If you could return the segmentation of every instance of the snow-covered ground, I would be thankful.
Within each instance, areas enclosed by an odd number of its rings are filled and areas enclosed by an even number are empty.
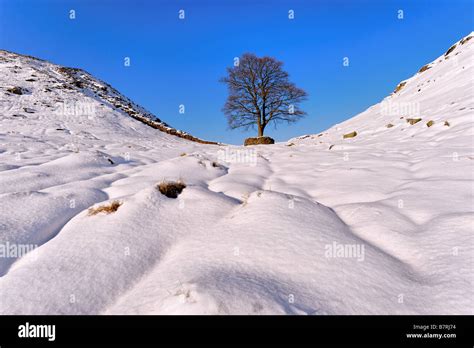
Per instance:
[[[401,85],[398,91],[361,114],[318,135],[303,136],[279,144],[244,147],[195,143],[158,130],[136,119],[150,120],[154,117],[99,80],[81,71],[65,70],[46,62],[0,50],[0,314],[403,314],[474,314],[474,277],[473,179],[474,41],[471,33],[453,48]],[[155,189],[158,182],[181,179],[187,186],[177,199],[168,198]],[[114,213],[88,214],[90,209],[115,201],[122,203]],[[12,87],[22,87],[21,95],[6,91]],[[358,134],[351,139],[342,136],[354,131]]]

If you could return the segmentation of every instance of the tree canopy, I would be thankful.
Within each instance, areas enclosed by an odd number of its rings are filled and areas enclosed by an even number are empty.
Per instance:
[[[246,129],[257,127],[259,137],[263,136],[266,126],[271,123],[285,122],[290,123],[295,122],[307,114],[297,105],[306,99],[307,93],[290,82],[288,73],[283,70],[283,63],[271,57],[258,57],[251,53],[245,53],[233,67],[227,68],[227,76],[220,80],[227,85],[229,94],[223,110],[227,118],[229,127],[233,129],[242,127]]]

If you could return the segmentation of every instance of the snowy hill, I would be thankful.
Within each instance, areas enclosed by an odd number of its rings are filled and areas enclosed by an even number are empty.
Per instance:
[[[109,99],[118,92],[82,72],[68,71],[65,76],[49,63],[1,53],[2,103],[7,106],[0,116],[0,248],[11,257],[0,257],[0,313],[5,314],[286,314],[474,314],[472,256],[474,251],[472,178],[474,157],[472,153],[474,50],[470,34],[399,87],[395,93],[361,114],[318,135],[307,135],[280,144],[243,147],[200,144],[158,131],[111,107]],[[73,117],[48,111],[55,98],[66,103],[92,105],[93,112],[75,113]],[[187,185],[176,199],[165,197],[155,186],[165,180],[182,181]],[[73,84],[80,74],[78,86],[46,92],[47,83],[25,79],[52,80],[48,84]],[[26,89],[22,96],[5,90],[15,86]],[[14,256],[13,249],[33,245],[30,250]],[[107,98],[97,95],[103,86],[107,86]],[[146,113],[133,104],[131,108],[141,115]],[[356,137],[342,137],[355,131]]]
[[[449,48],[445,53],[432,62],[423,66],[414,76],[401,82],[396,87],[394,92],[380,103],[372,106],[360,114],[317,135],[305,135],[289,141],[292,142],[312,144],[316,142],[325,146],[334,145],[335,149],[350,148],[351,144],[364,142],[373,145],[379,143],[385,146],[388,142],[406,140],[416,138],[420,141],[433,141],[441,144],[445,141],[464,142],[469,141],[473,134],[472,122],[474,86],[473,81],[474,71],[473,53],[474,31]],[[357,132],[356,137],[343,139],[342,135]],[[426,124],[431,121],[430,126]]]
[[[137,122],[130,122],[125,115],[158,130],[175,136],[202,143],[208,143],[171,127],[120,93],[108,84],[95,78],[81,69],[63,67],[32,57],[0,50],[1,87],[4,93],[1,100],[0,109],[5,122],[9,119],[27,119],[30,125],[39,120],[38,127],[47,129],[51,127],[50,131],[73,131],[68,128],[62,128],[67,121],[70,126],[85,124],[89,127],[94,125],[112,131],[120,124],[121,128],[135,130]]]

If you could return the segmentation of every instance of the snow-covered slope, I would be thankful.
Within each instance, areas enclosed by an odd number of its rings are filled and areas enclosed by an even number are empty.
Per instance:
[[[121,94],[110,85],[92,76],[84,70],[59,66],[30,56],[26,56],[0,50],[1,89],[3,93],[0,106],[4,121],[21,119],[28,120],[29,127],[39,120],[38,127],[52,132],[59,131],[73,132],[73,129],[64,128],[66,122],[71,128],[75,126],[81,128],[85,123],[89,127],[103,128],[112,135],[117,127],[137,131],[137,122],[131,122],[130,118],[140,121],[150,127],[175,136],[202,143],[209,143],[171,127],[143,108]],[[146,127],[139,127],[141,131]]]
[[[474,40],[467,40],[472,34],[457,43],[455,48],[407,81],[403,87],[382,102],[406,108],[402,114],[379,104],[321,134],[295,138],[284,144],[243,147],[198,144],[165,134],[114,111],[101,112],[101,98],[91,97],[98,105],[91,117],[71,118],[38,110],[39,98],[30,98],[25,106],[37,112],[19,117],[7,111],[0,116],[0,242],[12,245],[38,245],[21,257],[0,258],[0,313],[125,314],[284,314],[473,314],[473,174],[472,133]],[[155,187],[162,180],[181,180],[187,185],[177,199],[165,197]],[[88,210],[115,200],[121,204],[115,212],[91,215]],[[71,89],[70,101],[84,101],[83,94]],[[356,131],[356,137],[343,139],[344,134]],[[423,119],[411,125],[405,119]],[[2,87],[12,83],[2,80]]]
[[[467,144],[472,141],[473,131],[472,125],[474,86],[473,36],[473,32],[449,48],[447,52],[432,62],[422,67],[415,75],[408,79],[400,82],[393,93],[378,104],[372,106],[360,114],[317,135],[308,135],[289,140],[292,142],[312,144],[317,143],[328,147],[332,145],[334,149],[348,149],[353,144],[361,143],[374,145],[379,144],[384,147],[393,142],[407,141],[411,138],[421,142],[434,142],[440,145],[451,141]],[[356,137],[343,139],[342,135],[357,132]],[[413,125],[408,122],[412,118]],[[426,124],[431,121],[430,126]]]

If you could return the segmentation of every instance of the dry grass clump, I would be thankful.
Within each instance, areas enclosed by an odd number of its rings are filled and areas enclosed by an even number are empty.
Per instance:
[[[169,198],[177,198],[178,196],[186,186],[185,183],[180,180],[176,182],[172,181],[165,181],[158,184],[156,188],[161,192],[159,193],[161,193]]]
[[[118,209],[122,204],[122,202],[118,201],[112,201],[112,202],[97,207],[93,207],[89,208],[88,213],[89,216],[96,215],[99,213],[103,213],[110,214],[116,212]]]
[[[387,128],[391,128],[395,126],[394,125],[390,123],[386,125]]]
[[[450,124],[448,121],[445,121],[444,124],[444,126],[448,126],[449,128]]]
[[[432,127],[430,126],[434,125],[434,122],[435,121],[431,120],[426,123],[427,127]]]

